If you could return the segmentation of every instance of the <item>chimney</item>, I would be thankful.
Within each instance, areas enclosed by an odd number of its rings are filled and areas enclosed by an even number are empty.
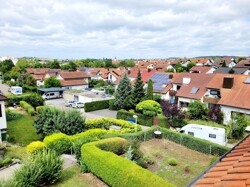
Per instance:
[[[223,88],[230,89],[233,87],[234,77],[224,77],[223,82]]]
[[[147,69],[149,73],[151,70],[150,68]]]
[[[172,79],[173,78],[173,74],[169,74],[169,79]]]
[[[131,74],[131,70],[129,68],[128,71],[128,75]]]

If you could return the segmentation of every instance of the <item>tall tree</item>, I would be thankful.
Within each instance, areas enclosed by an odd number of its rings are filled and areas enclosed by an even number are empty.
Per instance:
[[[14,65],[12,61],[13,60],[4,60],[4,61],[0,63],[0,72],[2,72],[4,74],[12,69],[13,66],[14,68]]]
[[[48,68],[55,69],[59,69],[60,68],[60,64],[59,64],[58,60],[55,59],[55,60],[47,63],[46,65]]]
[[[140,71],[138,71],[137,77],[134,88],[132,92],[132,100],[134,107],[145,97],[144,85],[142,79]]]
[[[118,86],[117,91],[115,95],[115,101],[114,106],[118,109],[128,109],[131,105],[131,99],[132,87],[130,81],[127,76],[126,73],[125,75],[122,79],[119,85]]]
[[[146,95],[145,99],[153,100],[153,81],[150,79],[148,82],[147,92]]]

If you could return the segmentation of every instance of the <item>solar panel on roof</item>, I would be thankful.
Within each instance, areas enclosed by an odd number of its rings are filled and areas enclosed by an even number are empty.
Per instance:
[[[196,87],[192,87],[191,91],[189,92],[192,94],[198,93],[196,92],[200,89]]]
[[[250,77],[249,77],[245,79],[244,83],[249,84],[250,84]]]

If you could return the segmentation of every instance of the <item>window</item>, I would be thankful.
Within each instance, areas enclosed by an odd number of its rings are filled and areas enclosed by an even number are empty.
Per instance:
[[[0,117],[2,117],[2,107],[0,103]]]
[[[54,96],[56,94],[54,93],[50,93],[50,96]]]
[[[194,136],[194,132],[189,132],[188,130],[188,134]]]
[[[214,134],[209,134],[209,138],[214,138],[215,140],[216,136],[215,134]]]

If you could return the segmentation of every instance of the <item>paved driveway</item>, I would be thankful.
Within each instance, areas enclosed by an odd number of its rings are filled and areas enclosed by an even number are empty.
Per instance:
[[[106,109],[90,112],[88,112],[86,113],[82,107],[81,109],[76,109],[81,111],[80,112],[83,114],[84,117],[85,115],[86,119],[96,119],[106,117],[116,118],[117,111],[113,111]],[[66,107],[64,106],[65,100],[60,98],[61,99],[57,99],[47,100],[45,101],[46,105],[54,106],[61,109],[73,109],[70,107]]]

